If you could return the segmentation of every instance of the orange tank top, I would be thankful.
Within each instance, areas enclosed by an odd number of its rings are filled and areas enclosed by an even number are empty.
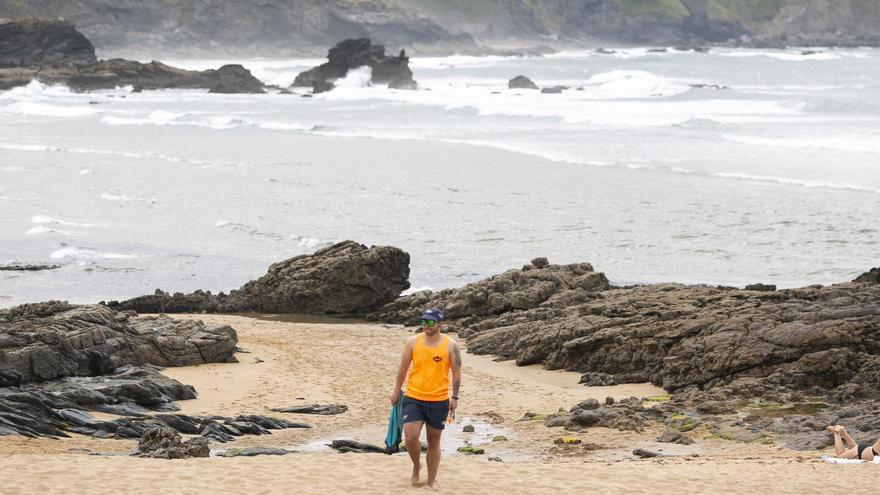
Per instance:
[[[449,358],[449,337],[445,336],[437,346],[429,347],[424,343],[424,334],[420,334],[415,342],[412,353],[413,366],[410,372],[406,395],[417,400],[428,401],[444,401],[448,399],[451,364]]]

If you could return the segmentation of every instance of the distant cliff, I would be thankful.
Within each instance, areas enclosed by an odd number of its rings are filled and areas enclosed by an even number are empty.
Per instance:
[[[573,45],[630,44],[654,45],[679,44],[722,44],[760,46],[808,45],[880,45],[880,0],[235,0],[137,0],[0,0],[0,18],[63,17],[73,22],[101,51],[115,53],[232,54],[270,56],[321,54],[341,39],[364,37],[415,53],[474,53],[496,48],[560,47]]]

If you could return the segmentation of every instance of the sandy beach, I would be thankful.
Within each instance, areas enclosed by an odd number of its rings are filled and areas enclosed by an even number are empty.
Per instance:
[[[232,415],[242,413],[268,414],[315,425],[313,429],[278,430],[271,435],[241,437],[228,444],[211,444],[214,452],[236,447],[269,446],[295,450],[291,455],[247,458],[211,458],[170,461],[127,457],[137,443],[129,440],[103,440],[81,437],[60,440],[0,437],[0,473],[5,481],[0,493],[203,493],[220,490],[224,493],[353,493],[429,490],[408,486],[409,461],[406,455],[340,454],[324,446],[331,440],[345,438],[381,445],[385,434],[389,393],[402,344],[412,328],[317,319],[309,323],[286,321],[278,317],[180,316],[233,326],[239,333],[239,363],[165,369],[166,375],[197,387],[199,399],[179,403],[184,413]],[[874,465],[834,466],[819,461],[819,454],[790,451],[770,445],[746,444],[708,437],[707,433],[695,430],[696,443],[688,446],[655,442],[660,429],[637,433],[598,428],[575,434],[522,419],[526,412],[549,413],[589,398],[652,397],[665,392],[648,384],[590,388],[578,385],[578,373],[515,366],[512,362],[495,362],[491,357],[464,355],[462,398],[457,418],[444,435],[444,456],[438,481],[442,491],[472,490],[511,493],[623,493],[715,493],[848,493],[874,475]],[[330,416],[272,413],[271,408],[310,403],[340,403],[350,406],[346,413]],[[486,455],[465,456],[455,450],[467,441],[485,448]],[[643,460],[631,454],[636,447],[660,451],[669,456]],[[559,446],[552,441],[562,436],[579,438],[581,445]],[[475,433],[463,433],[463,425],[474,424]],[[495,435],[504,435],[509,441],[491,441]],[[489,462],[488,457],[500,457],[503,462]]]

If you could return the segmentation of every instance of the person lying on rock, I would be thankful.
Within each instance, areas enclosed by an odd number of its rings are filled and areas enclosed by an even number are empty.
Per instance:
[[[868,443],[864,444],[857,444],[847,432],[843,426],[837,425],[827,427],[827,430],[834,435],[835,452],[837,457],[848,459],[860,459],[868,461],[872,461],[880,450],[880,440],[872,444]]]
[[[420,461],[421,449],[420,437],[423,424],[427,424],[427,434],[428,448],[426,457],[428,470],[427,485],[434,488],[441,455],[440,440],[448,415],[454,416],[458,403],[461,380],[461,353],[457,342],[440,332],[443,318],[442,311],[432,308],[424,311],[418,322],[423,332],[406,340],[393,392],[390,397],[392,405],[401,399],[401,388],[412,364],[403,401],[403,428],[406,447],[413,464],[411,482],[416,487],[419,483],[421,465]],[[450,371],[452,375],[452,394],[449,396]]]

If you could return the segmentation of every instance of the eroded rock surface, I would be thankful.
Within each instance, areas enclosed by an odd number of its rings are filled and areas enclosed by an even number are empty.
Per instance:
[[[293,84],[294,87],[311,87],[315,93],[331,90],[335,80],[345,77],[350,70],[357,69],[361,67],[369,67],[371,71],[371,84],[386,84],[389,88],[404,89],[417,89],[417,84],[413,79],[413,74],[409,67],[409,59],[402,49],[397,57],[385,55],[384,46],[373,44],[369,38],[346,39],[339,43],[328,51],[328,62],[298,74]]]
[[[127,86],[132,86],[135,90],[154,89],[207,89],[213,93],[264,93],[264,85],[241,65],[225,65],[219,68],[202,71],[190,71],[176,68],[157,62],[143,63],[122,59],[98,60],[93,45],[70,22],[58,20],[27,20],[18,22],[0,22],[0,90],[27,84],[34,79],[47,84],[63,84],[76,91],[87,91]]]
[[[209,292],[199,291],[189,294],[157,292],[153,295],[144,296],[120,302],[110,302],[109,306],[119,309],[131,309],[141,312],[170,312],[174,313],[203,312],[331,313],[335,314],[364,313],[375,309],[392,300],[409,287],[409,255],[400,249],[387,246],[367,247],[352,241],[345,241],[316,251],[310,255],[302,255],[271,265],[267,274],[246,284],[238,290],[214,295]]]

